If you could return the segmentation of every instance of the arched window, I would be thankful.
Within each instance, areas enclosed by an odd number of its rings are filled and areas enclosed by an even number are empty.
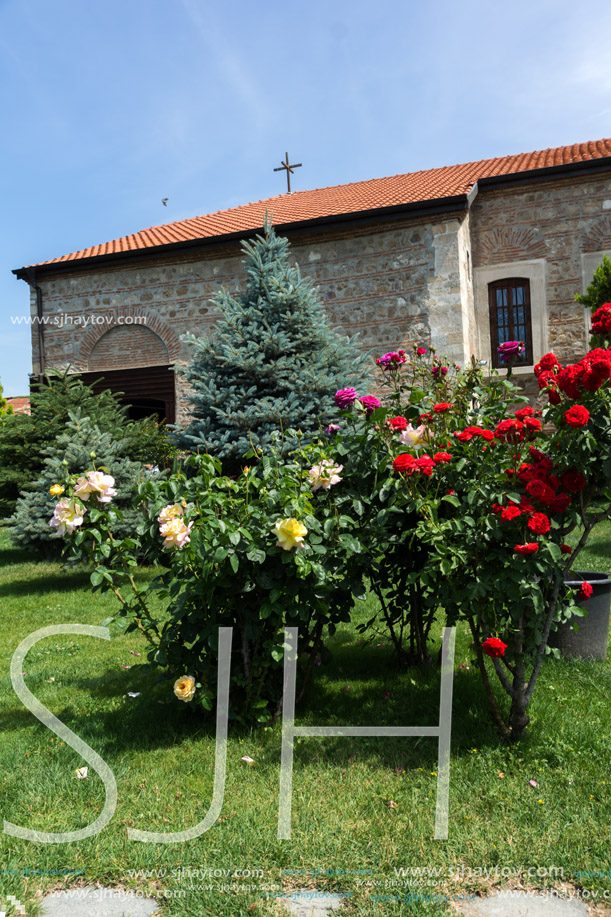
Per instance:
[[[493,367],[498,368],[505,365],[498,357],[498,346],[506,342],[518,340],[525,342],[525,351],[515,365],[531,365],[533,361],[530,286],[529,280],[524,278],[509,278],[493,282],[488,285],[489,299],[491,346],[491,361]]]

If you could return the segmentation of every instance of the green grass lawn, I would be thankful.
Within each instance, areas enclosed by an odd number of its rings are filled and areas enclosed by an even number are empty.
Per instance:
[[[345,915],[449,914],[448,902],[395,900],[402,896],[467,894],[517,880],[477,877],[476,868],[563,869],[563,877],[531,876],[528,887],[573,886],[611,894],[610,817],[611,762],[610,662],[552,661],[546,667],[534,694],[529,735],[518,745],[506,746],[493,732],[466,632],[459,630],[456,647],[448,841],[433,840],[438,742],[430,738],[305,738],[298,740],[294,768],[291,841],[277,841],[280,726],[254,732],[229,728],[226,789],[221,819],[205,835],[184,844],[146,844],[127,840],[127,827],[172,832],[194,826],[206,813],[212,794],[215,738],[214,728],[172,697],[172,682],[144,664],[146,645],[138,635],[113,635],[111,642],[71,635],[47,639],[33,647],[25,663],[25,680],[32,693],[111,765],[120,793],[115,817],[99,835],[73,844],[37,844],[2,834],[1,897],[12,894],[28,902],[28,914],[36,915],[41,890],[99,882],[153,893],[184,892],[184,897],[160,897],[161,914],[185,917],[280,914],[277,903],[263,892],[308,887],[345,893]],[[78,622],[98,625],[114,611],[114,598],[89,594],[87,574],[64,570],[59,563],[39,562],[11,547],[5,528],[0,543],[0,608],[3,628],[0,655],[2,744],[1,791],[2,818],[41,831],[74,831],[97,818],[105,801],[103,783],[91,767],[87,779],[78,780],[74,771],[86,763],[24,708],[12,689],[8,668],[16,646],[31,632],[46,625]],[[384,635],[367,644],[347,625],[330,641],[331,659],[317,668],[316,679],[297,713],[297,723],[317,725],[437,725],[439,700],[439,669],[399,673]],[[578,565],[581,570],[610,568],[611,523],[606,524]],[[422,885],[396,873],[403,867],[441,869],[445,875]],[[82,870],[81,876],[23,875],[24,870]],[[227,871],[226,877],[190,878],[185,871],[205,868]],[[259,877],[232,876],[235,871],[262,870]],[[607,877],[583,877],[581,871],[607,873]],[[251,768],[240,761],[243,754],[255,759]]]

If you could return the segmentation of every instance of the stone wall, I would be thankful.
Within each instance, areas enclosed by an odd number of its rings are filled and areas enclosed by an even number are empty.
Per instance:
[[[210,299],[222,286],[234,292],[243,289],[245,280],[240,249],[234,246],[122,267],[101,268],[44,276],[39,281],[43,294],[44,314],[57,322],[44,328],[46,368],[69,366],[81,371],[125,368],[169,362],[184,366],[190,358],[190,347],[181,339],[188,331],[200,335],[210,334],[217,315]],[[432,224],[419,219],[355,231],[331,231],[293,238],[292,254],[302,271],[318,288],[332,325],[349,334],[359,333],[359,346],[376,354],[417,343],[432,344],[455,360],[463,360],[465,353],[461,296],[461,256],[458,249],[459,220],[453,219]],[[178,384],[177,411],[184,416],[186,402],[184,384]],[[32,337],[34,371],[38,372],[38,337],[34,328]]]
[[[581,292],[591,279],[584,271],[585,253],[601,253],[611,247],[611,178],[605,174],[495,190],[481,190],[474,202],[471,213],[472,258],[476,279],[476,303],[480,324],[487,305],[481,301],[486,294],[477,284],[478,273],[485,271],[487,283],[497,270],[499,279],[508,275],[502,269],[509,264],[512,275],[531,277],[530,268],[537,283],[535,293],[531,279],[533,326],[542,315],[544,327],[540,333],[542,352],[534,354],[537,359],[547,349],[553,350],[562,362],[572,361],[582,355],[587,342],[587,323],[584,309],[574,301],[575,294]],[[526,269],[519,273],[521,263]]]
[[[574,294],[584,289],[604,251],[611,251],[611,178],[602,174],[492,190],[480,189],[470,211],[382,223],[289,234],[294,260],[318,288],[333,327],[359,336],[359,346],[375,355],[415,343],[435,346],[440,353],[463,365],[473,353],[480,359],[491,359],[487,289],[492,280],[518,276],[530,279],[535,359],[551,348],[563,362],[580,357],[587,342],[586,312],[574,302]],[[98,371],[168,363],[183,366],[190,360],[190,348],[182,339],[187,332],[209,335],[217,317],[211,299],[221,286],[233,292],[243,289],[245,280],[239,244],[212,246],[120,266],[75,270],[69,273],[40,275],[45,316],[56,322],[44,327],[46,368],[72,366],[75,371]],[[177,411],[183,419],[188,408],[188,392],[180,376],[177,380]],[[37,328],[32,326],[33,372],[39,372]],[[31,299],[32,314],[36,314],[35,297]],[[531,370],[516,370],[526,377]]]

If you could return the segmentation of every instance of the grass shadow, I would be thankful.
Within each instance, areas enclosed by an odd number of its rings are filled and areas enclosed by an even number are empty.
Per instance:
[[[7,545],[7,539],[3,539],[4,542],[2,547],[0,547],[0,568],[20,564],[28,564],[32,563],[32,554],[27,549],[19,547],[10,543]]]
[[[64,570],[61,574],[45,572],[38,576],[30,575],[22,581],[12,580],[8,583],[0,584],[0,597],[15,597],[35,595],[43,595],[49,593],[64,593],[90,587],[89,574],[82,570],[69,572]]]

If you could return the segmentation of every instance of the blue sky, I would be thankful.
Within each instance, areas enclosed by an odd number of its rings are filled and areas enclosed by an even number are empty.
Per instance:
[[[307,3],[189,0],[107,0],[96,4],[73,0],[0,0],[0,38],[2,209],[0,252],[0,379],[7,395],[27,394],[30,365],[29,329],[13,324],[12,317],[29,314],[28,288],[10,270],[156,225],[268,197],[286,190],[284,174],[272,172],[286,152],[302,165],[292,182],[295,191],[611,136],[611,68],[600,36],[611,35],[611,4],[606,0],[584,0],[581,5],[563,0],[519,0],[505,5],[483,0],[376,0],[311,0]]]

